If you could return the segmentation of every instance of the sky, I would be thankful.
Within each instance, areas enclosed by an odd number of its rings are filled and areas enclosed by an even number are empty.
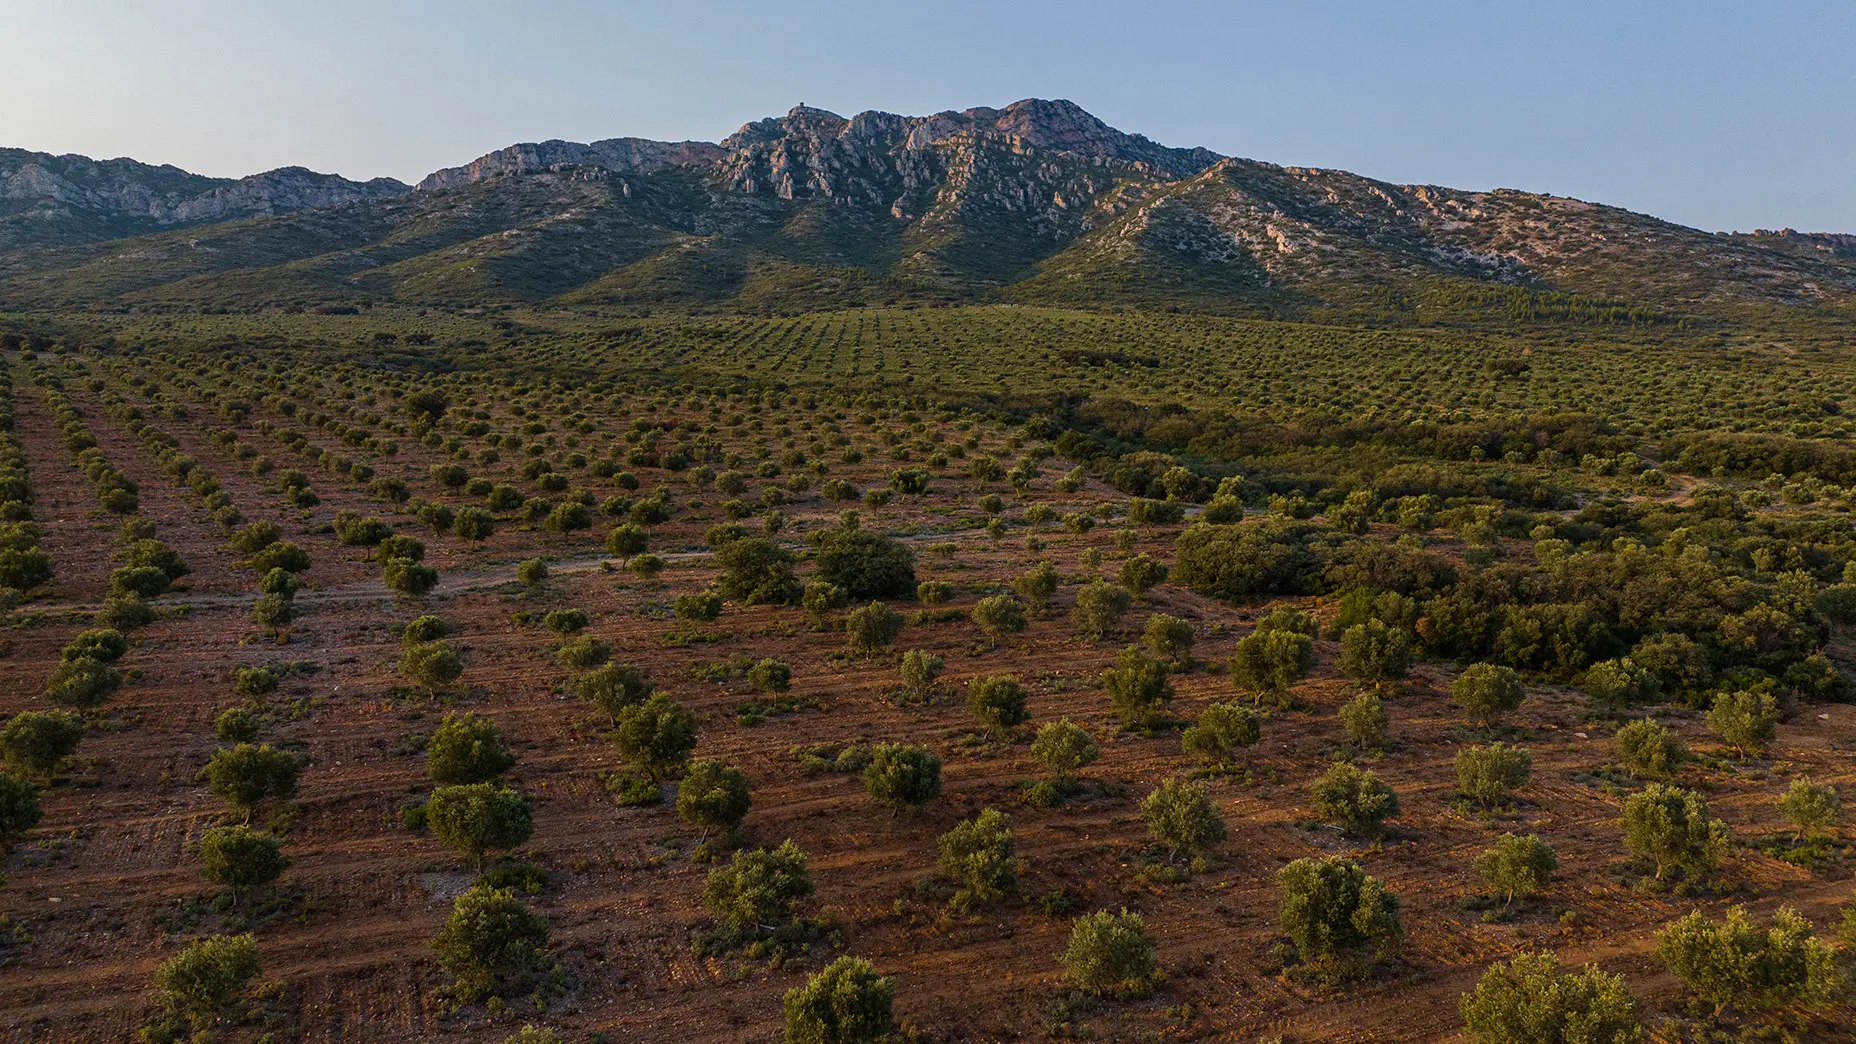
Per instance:
[[[1118,128],[1168,143],[1297,166],[1335,167],[1398,183],[1517,188],[1610,203],[1710,230],[1856,230],[1856,2],[1684,0],[1405,2],[1390,0],[965,2],[675,0],[671,2],[416,0],[0,0],[0,146],[167,163],[212,176],[239,176],[293,163],[358,179],[387,175],[409,181],[517,141],[619,137],[718,140],[742,124],[803,103],[848,114],[867,109],[916,114],[1038,97],[1070,99]]]

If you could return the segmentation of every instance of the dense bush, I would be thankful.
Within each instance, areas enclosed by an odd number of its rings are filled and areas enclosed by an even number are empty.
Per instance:
[[[969,909],[976,904],[996,901],[1017,887],[1017,862],[1010,816],[988,807],[972,819],[962,821],[938,839],[940,873],[959,887],[952,904],[958,909]]]
[[[453,977],[455,993],[459,1000],[469,1001],[488,996],[513,996],[529,991],[556,966],[546,951],[549,935],[545,920],[531,912],[512,892],[479,883],[455,900],[452,912],[432,944],[441,968]]]
[[[889,1038],[893,1025],[893,985],[890,979],[878,975],[869,963],[859,958],[844,956],[784,995],[783,1006],[787,1044],[876,1044]]]
[[[1078,918],[1073,924],[1067,946],[1059,956],[1067,980],[1076,987],[1093,993],[1117,996],[1143,996],[1153,990],[1158,974],[1155,943],[1140,915],[1123,909],[1119,914],[1101,911]]]
[[[1654,782],[1627,798],[1623,806],[1624,842],[1631,854],[1654,863],[1656,880],[1663,881],[1675,872],[1691,878],[1709,875],[1718,867],[1731,837],[1724,823],[1709,818],[1707,806],[1697,794],[1683,789]]]
[[[428,741],[426,751],[428,775],[437,784],[463,784],[487,782],[498,777],[514,765],[515,759],[506,748],[494,723],[469,713],[447,713]]]
[[[867,793],[880,804],[895,810],[917,807],[939,796],[941,792],[941,759],[920,747],[889,743],[882,743],[873,748],[870,760],[863,773],[863,780]]]
[[[1473,992],[1462,997],[1460,1010],[1465,1028],[1479,1044],[1639,1044],[1645,1038],[1636,1003],[1620,977],[1604,973],[1592,965],[1572,973],[1562,972],[1557,958],[1552,953],[1522,953],[1509,962],[1493,964],[1483,975]]]
[[[1392,952],[1403,940],[1398,898],[1386,891],[1382,881],[1366,874],[1357,864],[1340,856],[1319,859],[1303,858],[1291,862],[1278,873],[1281,928],[1294,945],[1298,959],[1331,976],[1345,978],[1363,974],[1375,960]]]
[[[811,539],[819,578],[844,589],[854,599],[907,597],[916,587],[913,553],[906,544],[870,530],[839,527],[815,534]]]
[[[1169,777],[1142,802],[1140,811],[1152,840],[1168,849],[1171,858],[1178,859],[1181,854],[1197,852],[1223,841],[1227,834],[1226,825],[1202,785],[1176,777]]]
[[[426,804],[426,821],[441,843],[471,860],[480,869],[486,852],[511,849],[527,841],[534,830],[528,799],[515,789],[488,783],[438,786]]]
[[[1314,782],[1311,793],[1313,809],[1317,819],[1337,826],[1349,833],[1365,836],[1378,836],[1384,821],[1399,814],[1399,803],[1394,792],[1373,773],[1361,770],[1346,762],[1338,762]]]

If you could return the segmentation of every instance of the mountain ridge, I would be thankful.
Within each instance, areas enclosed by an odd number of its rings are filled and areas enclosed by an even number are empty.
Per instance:
[[[360,184],[292,167],[232,182],[121,161],[38,161],[15,195],[47,194],[70,211],[71,242],[0,243],[0,307],[289,307],[384,299],[435,306],[554,302],[566,307],[781,310],[889,303],[1007,302],[1173,309],[1353,321],[1480,313],[1647,317],[1759,307],[1856,308],[1856,237],[1792,232],[1710,233],[1603,204],[1507,189],[1476,191],[1385,182],[1344,171],[1290,166],[1166,146],[1115,129],[1067,100],[1030,100],[913,117],[871,110],[847,117],[801,104],[782,115],[748,122],[718,143],[633,138],[518,143],[429,175],[413,188],[388,179]],[[83,226],[86,185],[119,186],[94,197],[134,213]]]

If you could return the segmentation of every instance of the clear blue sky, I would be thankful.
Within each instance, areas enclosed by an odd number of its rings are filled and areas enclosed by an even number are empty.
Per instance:
[[[0,145],[167,163],[213,175],[240,175],[291,163],[361,177],[413,178],[519,140],[623,136],[718,139],[748,120],[782,112],[799,101],[845,113],[871,108],[915,114],[1034,97],[1068,97],[1117,127],[1161,141],[1288,164],[1339,167],[1391,181],[1532,189],[1612,203],[1710,229],[1795,228],[1856,233],[1856,2],[1685,0],[1412,2],[1381,0],[1069,3],[679,0],[652,3],[446,0],[0,0]]]

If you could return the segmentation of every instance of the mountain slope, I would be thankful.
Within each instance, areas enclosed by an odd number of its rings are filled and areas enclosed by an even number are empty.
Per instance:
[[[286,167],[239,179],[208,178],[168,166],[153,166],[125,159],[99,161],[76,155],[60,156],[0,148],[0,251],[122,238],[176,226],[197,225],[403,195],[411,190],[401,182],[385,178],[359,182],[298,167]]]
[[[357,184],[290,169],[226,184],[168,168],[35,161],[18,192],[67,208],[66,227],[94,240],[116,228],[187,224],[221,212],[267,216],[80,245],[0,252],[0,307],[290,307],[360,299],[444,306],[551,302],[561,306],[789,310],[904,301],[1006,301],[1417,322],[1483,317],[1642,322],[1755,307],[1847,311],[1856,300],[1856,257],[1849,237],[1772,233],[1715,235],[1600,204],[1509,190],[1482,192],[1390,184],[1342,171],[1296,168],[1164,146],[1113,129],[1067,101],[1029,101],[916,117],[870,111],[847,117],[805,106],[744,126],[718,144],[619,138],[585,144],[555,141],[517,145],[429,175],[415,192],[394,183]]]

